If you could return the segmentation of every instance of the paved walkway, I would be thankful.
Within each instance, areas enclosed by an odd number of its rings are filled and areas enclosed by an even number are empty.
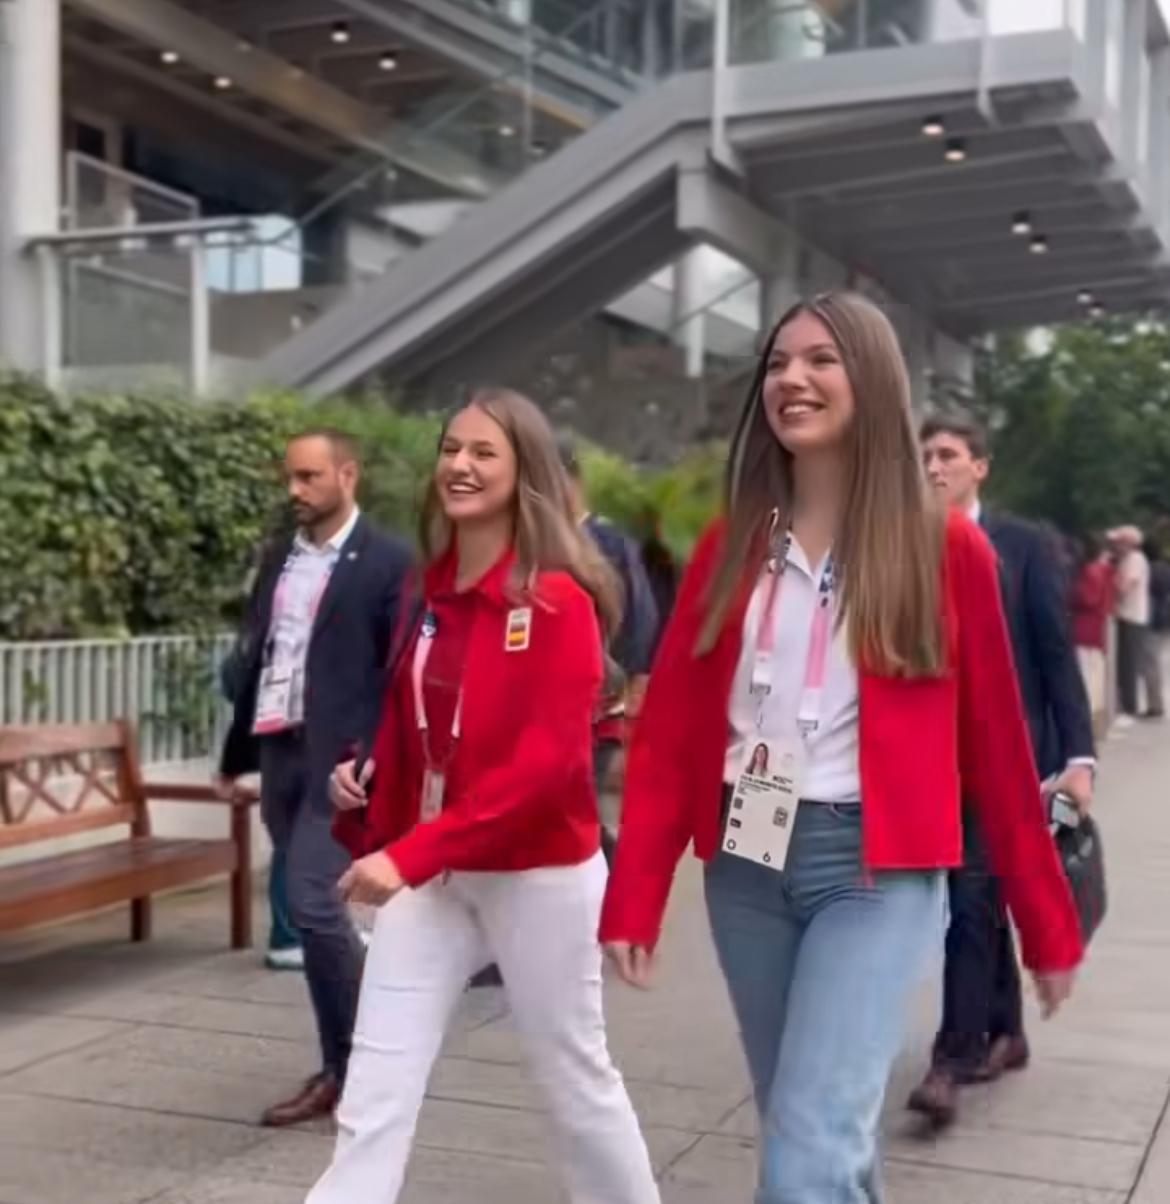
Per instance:
[[[261,1109],[314,1069],[310,1019],[299,976],[266,973],[253,956],[226,954],[227,912],[223,895],[216,891],[170,900],[157,917],[155,942],[139,949],[122,942],[122,916],[101,918],[0,949],[0,1204],[298,1204],[329,1155],[330,1139],[322,1130],[269,1134],[253,1124]],[[1170,1127],[1162,1124],[1170,1095],[1170,744],[1165,728],[1138,727],[1110,745],[1098,803],[1112,872],[1112,912],[1074,1002],[1056,1023],[1032,1026],[1035,1066],[1025,1074],[970,1095],[962,1124],[938,1142],[915,1134],[899,1109],[921,1069],[937,992],[925,988],[914,1036],[891,1090],[887,1121],[890,1204],[1166,1204],[1170,1199]],[[679,878],[659,989],[645,996],[614,986],[610,995],[611,1039],[644,1123],[668,1204],[747,1204],[753,1179],[752,1120],[745,1079],[721,983],[713,965],[693,868]],[[543,1204],[562,1198],[545,1164],[540,1104],[527,1085],[499,992],[474,992],[468,1000],[435,1076],[422,1121],[407,1204]]]

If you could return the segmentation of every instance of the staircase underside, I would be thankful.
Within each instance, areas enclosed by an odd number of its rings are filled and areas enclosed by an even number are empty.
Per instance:
[[[989,48],[970,40],[728,70],[726,78],[726,134],[732,161],[720,167],[710,155],[712,79],[707,73],[674,78],[632,102],[464,216],[454,227],[391,267],[382,279],[290,340],[261,366],[261,379],[326,395],[377,373],[405,383],[424,377],[455,381],[499,377],[518,349],[606,305],[699,240],[716,245],[766,277],[786,270],[821,287],[866,277],[955,337],[1076,317],[1078,289],[1090,287],[1115,311],[1162,305],[1170,291],[1163,214],[1153,212],[1151,182],[1123,171],[1119,131],[1086,77],[1085,51],[1067,31],[996,37]],[[940,140],[922,135],[923,118],[942,113],[949,133],[966,138],[966,161],[946,162]],[[1047,255],[1030,254],[1028,240],[1010,232],[1013,212],[1034,213],[1050,241]]]

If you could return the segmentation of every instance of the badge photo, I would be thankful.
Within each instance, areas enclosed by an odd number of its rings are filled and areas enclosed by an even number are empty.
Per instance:
[[[505,650],[510,652],[525,650],[529,647],[533,612],[531,608],[519,608],[508,612],[505,641]]]

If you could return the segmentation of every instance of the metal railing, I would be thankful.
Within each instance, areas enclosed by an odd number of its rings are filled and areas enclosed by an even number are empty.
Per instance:
[[[0,643],[0,725],[51,723],[95,723],[127,718],[137,726],[143,765],[203,758],[219,750],[230,721],[230,709],[219,689],[219,667],[233,646],[234,636],[224,634],[209,636],[170,636],[49,642]]]

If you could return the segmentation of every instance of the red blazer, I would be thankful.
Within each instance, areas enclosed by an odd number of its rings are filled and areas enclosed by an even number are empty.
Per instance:
[[[938,678],[895,678],[862,670],[859,683],[860,749],[864,868],[870,872],[954,867],[962,860],[961,797],[974,803],[989,852],[1021,934],[1024,961],[1032,969],[1054,971],[1075,967],[1083,953],[1073,898],[1046,825],[1002,607],[996,557],[978,526],[956,514],[948,522],[942,587],[950,670]],[[744,588],[713,651],[697,658],[693,653],[703,619],[706,590],[718,560],[724,524],[718,522],[704,534],[687,573],[658,655],[628,757],[621,835],[602,918],[601,938],[652,946],[658,938],[676,864],[690,840],[701,860],[717,853],[730,691],[741,648],[744,616],[751,590]]]
[[[441,815],[429,824],[418,824],[424,760],[413,701],[412,668],[416,629],[388,687],[374,751],[375,774],[369,806],[359,811],[337,813],[334,835],[356,857],[384,848],[407,883],[416,887],[448,870],[503,872],[581,863],[599,850],[600,832],[592,766],[593,723],[603,681],[602,642],[594,603],[567,572],[544,572],[523,597],[510,585],[515,557],[509,554],[471,590],[456,596],[458,613],[471,629],[457,633],[464,648],[461,734],[446,769],[447,795]],[[453,594],[455,559],[450,555],[426,571],[426,598]],[[528,647],[506,650],[508,614],[523,606],[532,610]],[[441,627],[431,656],[438,657],[443,636]]]
[[[1106,651],[1108,622],[1115,609],[1117,597],[1116,571],[1112,563],[1099,559],[1082,567],[1074,584],[1071,597],[1073,641],[1076,646],[1096,649]]]

